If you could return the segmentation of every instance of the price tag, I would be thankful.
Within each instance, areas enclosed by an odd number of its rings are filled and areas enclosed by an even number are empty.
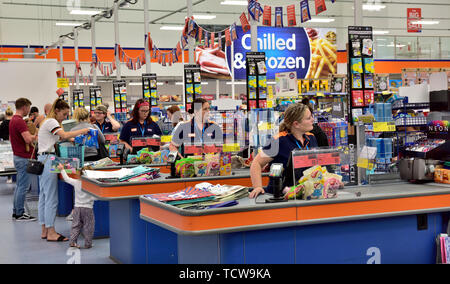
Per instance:
[[[320,92],[319,92],[315,95],[318,97],[324,97],[325,96],[324,93]]]
[[[132,146],[134,147],[138,147],[147,146],[147,142],[145,138],[134,138],[136,139],[132,139]]]
[[[224,153],[231,152],[236,152],[240,151],[240,147],[239,143],[234,143],[230,144],[224,144],[223,147],[223,151]]]
[[[340,154],[338,153],[325,153],[321,154],[318,154],[317,156],[319,165],[323,166],[328,165],[333,165],[340,164]]]
[[[57,78],[57,88],[69,88],[69,80],[65,78]]]
[[[304,155],[294,156],[293,159],[293,165],[295,169],[301,168],[310,167],[317,165],[318,165],[318,160],[317,155],[313,154],[311,155]]]
[[[363,158],[358,158],[357,166],[361,168],[363,168],[371,170],[374,168],[374,163],[370,162],[369,159]]]
[[[374,122],[373,125],[373,131],[376,132],[395,132],[396,130],[395,123],[393,122]]]
[[[163,135],[165,136],[161,136],[161,142],[163,143],[167,143],[171,142],[172,138],[172,136],[170,135]]]

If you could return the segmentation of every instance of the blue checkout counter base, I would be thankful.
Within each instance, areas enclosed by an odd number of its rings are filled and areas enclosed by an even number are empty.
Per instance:
[[[110,234],[109,233],[109,201],[104,201],[96,200],[94,203],[95,229],[94,234],[94,239],[104,238],[108,238]],[[74,206],[74,191],[73,186],[67,183],[62,180],[58,180],[58,200],[57,217],[64,217],[68,216],[71,212]]]
[[[117,263],[128,264],[154,264],[158,263],[169,264],[176,264],[178,259],[177,250],[177,235],[158,226],[148,223],[140,218],[140,206],[139,199],[123,199],[119,200],[110,201],[110,232],[110,258]]]
[[[193,235],[178,235],[178,263],[183,264],[305,264],[309,263],[318,264],[362,264],[371,263],[432,264],[436,262],[436,250],[435,239],[438,233],[445,232],[444,215],[449,213],[431,213],[433,214],[414,215],[332,223],[328,223],[282,228],[230,233],[192,236]]]

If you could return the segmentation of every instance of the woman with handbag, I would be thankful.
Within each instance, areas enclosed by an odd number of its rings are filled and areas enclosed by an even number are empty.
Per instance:
[[[55,144],[61,139],[67,140],[83,134],[87,134],[90,128],[86,128],[75,131],[65,132],[61,125],[62,121],[68,117],[70,110],[68,103],[61,99],[57,99],[53,104],[51,109],[45,120],[40,124],[38,136],[38,160],[44,164],[44,168],[39,182],[40,188],[38,211],[38,218],[39,222],[42,226],[42,231],[41,238],[46,240],[56,242],[67,241],[69,239],[57,233],[54,227],[58,202],[58,175],[50,172],[51,164],[51,157],[55,155]]]

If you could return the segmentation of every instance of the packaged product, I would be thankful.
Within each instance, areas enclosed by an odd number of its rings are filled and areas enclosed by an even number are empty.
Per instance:
[[[195,175],[198,177],[206,176],[207,172],[207,167],[208,163],[204,161],[195,161],[194,164],[195,171]]]
[[[127,158],[127,164],[137,164],[139,163],[139,159],[138,155],[128,155]]]
[[[161,161],[163,164],[167,163],[168,157],[168,156],[170,152],[169,150],[162,150],[160,151],[161,153]]]
[[[152,162],[152,160],[153,152],[149,151],[149,149],[148,148],[144,148],[137,152],[139,163],[146,164],[151,164]]]
[[[162,163],[161,156],[161,152],[159,151],[155,152],[154,152],[152,156],[152,164],[160,164]]]

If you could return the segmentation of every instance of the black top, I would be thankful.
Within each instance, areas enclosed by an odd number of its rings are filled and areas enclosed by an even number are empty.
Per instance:
[[[9,140],[9,126],[10,120],[4,120],[0,125],[0,138],[4,140]]]
[[[325,132],[316,124],[313,125],[313,130],[310,132],[313,134],[317,141],[318,146],[321,147],[325,147],[329,146],[328,141],[327,134],[326,136]]]

